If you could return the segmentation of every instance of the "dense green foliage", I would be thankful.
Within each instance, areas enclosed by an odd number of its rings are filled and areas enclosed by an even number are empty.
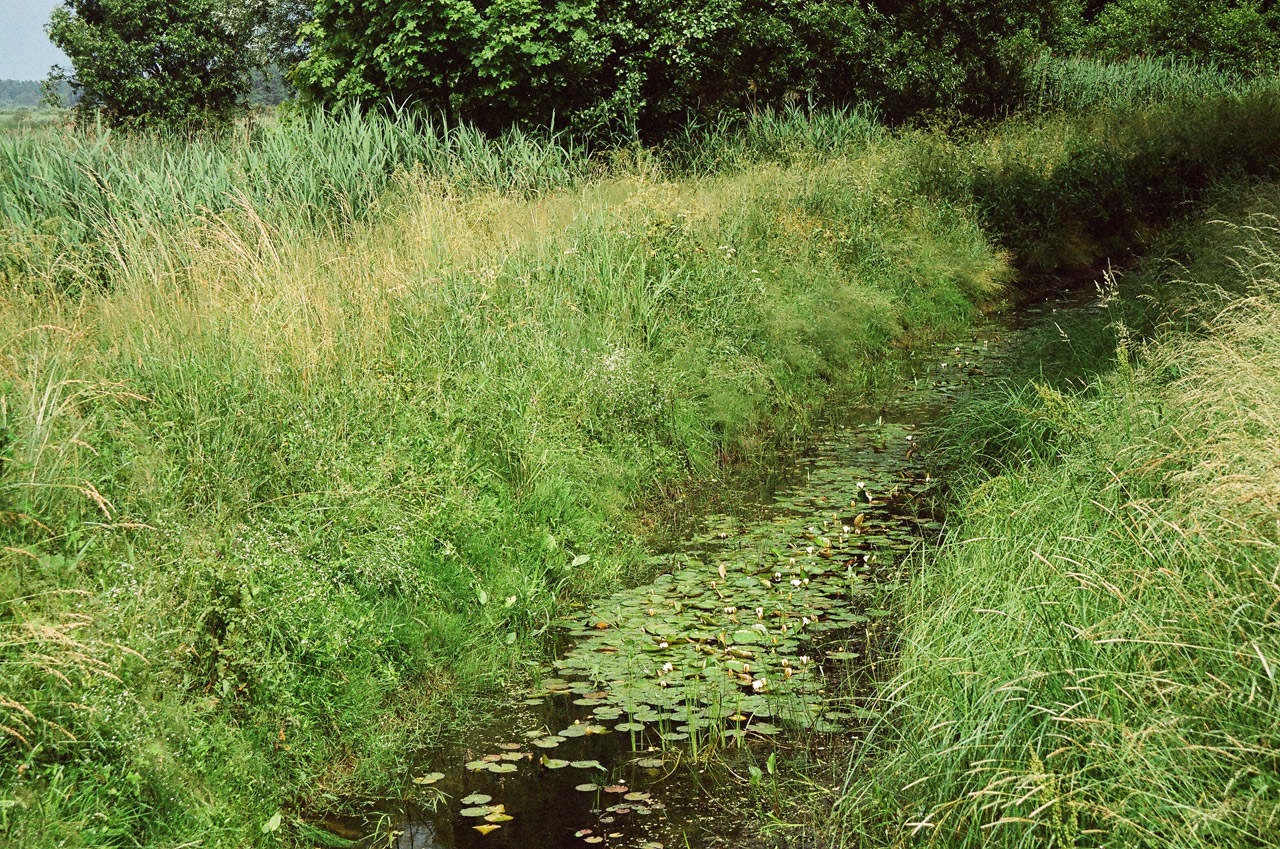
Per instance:
[[[70,58],[75,70],[69,81],[80,97],[81,110],[99,113],[109,124],[127,126],[165,125],[182,126],[229,119],[249,88],[251,19],[219,0],[68,0],[54,11],[47,29],[51,40]]]
[[[1280,433],[1280,336],[1275,319],[1280,303],[1280,191],[1272,184],[1204,213],[1201,220],[1165,242],[1162,254],[1120,283],[1129,295],[1103,312],[1046,328],[1045,351],[1079,353],[1081,364],[1105,370],[1086,386],[1042,379],[995,394],[957,414],[948,437],[959,482],[949,543],[914,576],[902,602],[901,671],[881,688],[883,717],[851,771],[841,807],[847,845],[1203,847],[1280,845],[1280,744],[1275,735],[1280,699],[1275,674],[1280,652],[1275,553]]]
[[[1083,33],[1084,46],[1103,59],[1121,59],[1136,56],[1162,57],[1205,62],[1227,70],[1246,72],[1265,67],[1274,69],[1280,61],[1280,8],[1267,0],[1118,0],[1104,6],[1095,20]]]
[[[875,103],[899,116],[947,105],[990,110],[1018,69],[1019,47],[1050,41],[1065,22],[1060,8],[1029,2],[996,6],[967,0],[863,4],[834,0],[812,3],[718,0],[710,5],[679,0],[634,0],[603,6],[592,0],[513,0],[476,4],[466,0],[385,3],[360,0],[318,0],[310,27],[311,53],[294,71],[294,80],[311,99],[327,103],[416,102],[494,131],[516,123],[546,126],[555,118],[585,133],[666,135],[689,117],[746,112],[791,101],[847,105]]]

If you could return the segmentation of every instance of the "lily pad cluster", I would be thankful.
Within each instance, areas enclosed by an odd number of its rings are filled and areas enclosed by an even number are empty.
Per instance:
[[[844,434],[809,468],[803,489],[780,498],[772,521],[745,527],[728,517],[714,523],[695,551],[670,558],[671,570],[645,586],[613,594],[571,623],[578,644],[558,659],[531,698],[566,697],[590,711],[586,718],[533,744],[548,749],[567,737],[607,733],[647,734],[667,745],[696,736],[741,740],[752,735],[771,736],[788,727],[837,732],[859,719],[860,709],[828,700],[832,664],[855,662],[860,654],[850,643],[869,618],[883,613],[868,603],[883,571],[918,540],[922,521],[903,517],[900,509],[914,478],[914,430],[908,426],[879,424],[866,433]]]
[[[660,813],[665,806],[653,796],[678,757],[670,753],[690,740],[741,743],[795,729],[823,732],[847,731],[873,715],[833,682],[866,662],[867,634],[887,614],[876,598],[902,555],[940,526],[919,506],[931,480],[924,469],[918,426],[951,397],[999,369],[1006,353],[1004,344],[976,340],[925,359],[880,411],[818,445],[791,488],[776,495],[764,521],[747,521],[732,515],[709,517],[706,531],[660,561],[663,572],[649,584],[617,592],[563,623],[575,646],[544,668],[538,686],[524,698],[525,709],[543,706],[537,725],[515,734],[523,740],[493,745],[494,751],[466,762],[467,772],[478,777],[490,772],[499,784],[555,776],[562,793],[590,800],[592,821],[573,835],[585,844],[629,845],[647,838],[623,830],[618,818]],[[461,799],[460,816],[480,835],[489,835],[517,815],[478,791]],[[631,752],[629,780],[606,748],[591,742],[608,734]],[[441,775],[433,772],[418,783],[433,784]]]

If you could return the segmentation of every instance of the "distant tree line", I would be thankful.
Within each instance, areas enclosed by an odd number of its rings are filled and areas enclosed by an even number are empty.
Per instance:
[[[244,0],[66,0],[48,24],[51,38],[71,59],[75,70],[62,76],[83,96],[82,106],[120,124],[174,124],[225,120],[243,106],[254,86],[285,76],[302,101],[329,107],[419,106],[496,133],[511,125],[568,127],[587,134],[663,137],[691,120],[797,102],[840,105],[870,104],[892,121],[943,108],[969,114],[996,114],[1016,92],[1021,66],[1038,51],[1084,52],[1101,57],[1172,56],[1247,72],[1274,65],[1280,55],[1280,11],[1272,0],[857,0]]]
[[[46,82],[27,80],[0,80],[0,110],[35,109],[55,105],[49,102],[50,94]],[[70,84],[64,83],[54,85],[52,96],[58,106],[66,106],[71,102],[72,90]]]

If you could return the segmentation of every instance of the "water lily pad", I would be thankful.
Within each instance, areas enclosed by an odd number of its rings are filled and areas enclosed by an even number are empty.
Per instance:
[[[473,829],[478,831],[483,835],[487,835],[501,827],[496,824],[486,824],[482,825],[473,826]]]
[[[483,771],[489,769],[489,763],[482,760],[475,760],[465,764],[465,769],[472,771]]]
[[[615,730],[623,732],[636,732],[643,731],[645,727],[644,723],[634,722],[623,722],[614,726]]]
[[[563,738],[555,736],[537,739],[532,741],[532,745],[545,749],[549,749],[557,747],[563,740]]]
[[[499,812],[494,812],[485,816],[484,819],[488,822],[494,823],[501,822],[507,822],[513,820],[514,818],[507,814]]]
[[[569,761],[560,759],[548,758],[544,756],[541,760],[542,765],[549,769],[559,769],[567,767],[571,764]]]
[[[603,788],[604,792],[615,794],[623,794],[628,792],[629,788],[624,785],[611,785]]]
[[[584,792],[594,792],[600,790],[600,785],[593,783],[583,783],[575,786],[576,790]]]
[[[475,806],[484,805],[492,800],[491,796],[480,793],[473,793],[460,800],[462,804]]]
[[[475,806],[462,809],[459,814],[464,817],[484,817],[493,812],[488,806]]]
[[[413,778],[414,783],[422,785],[431,785],[441,780],[445,777],[445,773],[433,772],[423,776]]]
[[[636,802],[639,801],[646,801],[651,798],[651,794],[644,792],[630,792],[625,794],[623,798],[628,801]]]
[[[570,765],[575,768],[584,769],[594,768],[604,770],[604,768],[598,760],[579,760],[571,762]]]
[[[645,769],[659,769],[663,767],[665,762],[661,759],[657,758],[647,758],[636,761],[636,765]]]
[[[508,773],[515,772],[517,768],[514,763],[496,763],[494,764],[490,764],[488,768],[490,772],[499,773]]]

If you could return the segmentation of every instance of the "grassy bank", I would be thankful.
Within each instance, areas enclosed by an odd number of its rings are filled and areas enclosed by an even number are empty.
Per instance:
[[[976,303],[991,296],[1006,268],[969,216],[912,192],[899,148],[862,145],[861,153],[675,180],[623,162],[598,179],[581,172],[537,193],[439,174],[429,163],[378,172],[357,161],[344,165],[355,189],[294,201],[288,193],[319,169],[305,146],[277,169],[286,179],[254,185],[250,167],[193,187],[175,181],[203,150],[137,147],[114,159],[109,138],[103,151],[45,152],[40,164],[63,176],[13,182],[6,203],[42,211],[10,228],[15,243],[50,249],[11,262],[0,322],[4,583],[0,834],[19,845],[244,844],[282,807],[289,835],[298,810],[338,807],[344,797],[403,787],[411,755],[466,719],[480,695],[517,678],[562,606],[635,574],[644,555],[632,509],[642,499],[712,469],[727,455],[750,456],[763,441],[801,435],[825,402],[863,387],[894,340],[964,322]],[[130,192],[79,189],[102,167]],[[367,207],[350,201],[372,180],[386,180]]]
[[[404,788],[410,761],[538,657],[549,621],[568,604],[642,573],[637,504],[775,441],[802,438],[822,409],[866,388],[888,349],[962,324],[1011,274],[1005,246],[1027,267],[1059,267],[1100,257],[1105,228],[1089,225],[1064,244],[1058,224],[1088,208],[1095,149],[1115,186],[1141,187],[1166,127],[1191,119],[1204,136],[1175,138],[1184,171],[1264,173],[1280,159],[1280,141],[1251,130],[1272,120],[1275,89],[1260,85],[1145,108],[1028,118],[982,130],[888,132],[861,113],[771,115],[705,132],[667,151],[586,152],[565,139],[491,138],[410,118],[310,118],[248,129],[233,138],[166,139],[54,130],[0,136],[0,558],[0,835],[19,845],[243,844],[280,837],[305,840],[296,815],[341,807],[344,799]],[[1138,244],[1201,187],[1162,180],[1149,191],[1158,214],[1125,219],[1124,244]],[[259,826],[280,810],[284,829],[265,839]]]
[[[1111,315],[1133,324],[1138,305],[1156,331],[1141,345],[1124,325],[1068,327],[1058,346],[1097,347],[1085,334],[1111,333],[1111,369],[1084,389],[1055,389],[1040,381],[984,401],[957,416],[951,431],[960,483],[947,545],[916,574],[901,604],[905,620],[900,671],[882,690],[883,720],[851,771],[840,810],[847,845],[1267,847],[1280,843],[1280,694],[1275,680],[1280,651],[1276,572],[1280,427],[1280,278],[1280,191],[1270,185],[1208,212],[1164,243],[1164,258],[1147,262],[1121,289],[1149,296]]]

